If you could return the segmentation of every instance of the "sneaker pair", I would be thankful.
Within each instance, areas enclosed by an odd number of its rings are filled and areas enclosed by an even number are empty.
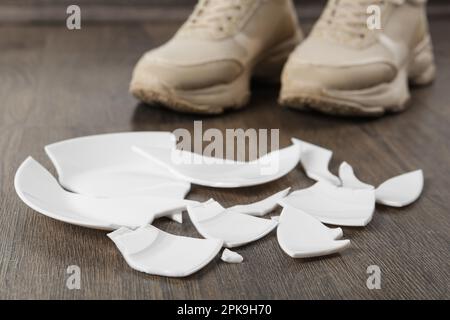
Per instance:
[[[426,0],[329,0],[321,16],[308,37],[304,39],[292,0],[200,0],[193,13],[171,40],[162,46],[146,53],[136,65],[130,87],[131,92],[139,99],[147,103],[159,103],[176,110],[186,112],[218,114],[227,109],[240,108],[246,105],[250,96],[250,78],[277,79],[281,79],[280,105],[296,108],[309,108],[332,114],[375,116],[405,110],[410,96],[408,83],[423,85],[432,82],[435,76],[435,66],[426,13]],[[375,5],[381,21],[381,29],[370,30],[368,26],[368,8]]]

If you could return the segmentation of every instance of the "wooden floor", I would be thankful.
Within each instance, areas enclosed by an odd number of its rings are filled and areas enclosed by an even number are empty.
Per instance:
[[[63,25],[3,25],[0,30],[0,298],[79,299],[192,299],[278,299],[449,298],[450,265],[450,214],[449,210],[450,188],[450,44],[448,40],[449,18],[433,19],[432,28],[439,71],[438,79],[432,87],[414,89],[410,109],[402,114],[376,119],[361,120],[342,119],[284,109],[277,105],[278,86],[254,86],[252,101],[246,109],[219,117],[204,117],[184,115],[139,104],[127,92],[132,67],[142,52],[163,42],[176,30],[177,25],[103,24],[84,25],[82,31],[68,32]],[[27,156],[32,155],[54,173],[54,169],[42,150],[46,144],[79,136],[120,131],[192,129],[194,120],[203,120],[204,128],[281,128],[281,146],[287,146],[291,137],[298,137],[335,150],[331,168],[334,172],[343,160],[350,162],[363,180],[376,184],[394,175],[420,168],[425,172],[426,184],[423,196],[418,202],[404,209],[378,207],[373,221],[365,228],[344,228],[345,236],[353,241],[351,248],[341,254],[319,259],[295,260],[281,252],[274,233],[258,242],[236,250],[246,258],[242,265],[226,264],[217,259],[200,272],[186,279],[171,279],[146,275],[129,268],[111,241],[102,232],[69,225],[45,217],[30,209],[16,197],[13,185],[15,170]],[[286,177],[267,185],[239,190],[218,190],[195,187],[189,197],[200,200],[214,198],[226,206],[260,199],[288,186],[298,189],[312,184],[298,168]],[[186,216],[184,225],[163,220],[156,223],[158,227],[173,233],[200,237]],[[382,290],[369,290],[366,286],[366,267],[377,264],[382,270]],[[65,285],[68,265],[81,266],[81,290],[68,290]]]

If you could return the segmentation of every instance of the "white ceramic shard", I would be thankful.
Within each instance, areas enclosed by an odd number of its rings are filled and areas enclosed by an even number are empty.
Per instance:
[[[137,144],[133,149],[139,154],[153,162],[165,167],[180,179],[199,185],[213,187],[224,188],[245,187],[263,184],[280,178],[287,174],[297,166],[300,158],[300,147],[295,144],[283,149],[272,152],[256,160],[248,162],[235,161],[209,157],[181,150],[163,148],[147,147]]]
[[[424,181],[423,172],[421,169],[413,172],[406,173],[390,179],[381,184],[376,190],[376,200],[378,203],[394,207],[401,207],[406,206],[416,201],[420,196],[423,190]]]
[[[241,255],[236,252],[230,250],[226,248],[225,248],[222,254],[221,259],[223,261],[229,263],[233,263],[235,264],[242,263],[244,259],[243,258]]]
[[[335,225],[350,226],[365,226],[371,221],[375,207],[375,191],[368,189],[353,189],[334,186],[326,182],[318,182],[309,188],[293,192],[279,202],[284,207],[289,206],[303,211],[313,216],[322,222]]]
[[[277,237],[280,247],[290,256],[294,258],[309,258],[327,255],[339,252],[347,248],[350,244],[350,240],[335,240],[343,235],[341,228],[331,229],[322,224],[320,221],[300,210],[288,207],[281,212],[279,225],[277,229]]]
[[[272,231],[277,225],[277,221],[269,219],[265,219],[230,211],[224,208],[217,202],[212,199],[204,203],[199,203],[186,206],[191,220],[199,233],[205,238],[222,239],[224,242],[224,246],[230,248],[244,245],[257,240],[263,237]]]
[[[286,196],[289,192],[291,188],[286,189],[281,191],[267,198],[260,201],[245,205],[238,205],[228,208],[228,210],[260,217],[265,215],[274,210],[278,206],[278,202]]]
[[[218,254],[222,247],[222,241],[215,239],[199,239],[173,235],[160,230],[155,227],[150,225],[145,225],[133,231],[127,228],[121,228],[107,235],[116,245],[130,267],[138,271],[150,274],[171,277],[185,277],[190,275],[201,269],[209,263]]]
[[[329,171],[329,163],[332,157],[333,153],[329,150],[313,144],[294,138],[291,141],[295,144],[300,146],[301,150],[301,157],[300,162],[301,162],[307,176],[312,179],[316,181],[326,181],[334,185],[339,186],[341,183],[340,179],[334,175]]]
[[[346,162],[344,162],[340,165],[339,170],[339,178],[340,178],[342,182],[342,186],[346,188],[361,189],[374,189],[374,186],[362,182],[355,176],[353,168]]]
[[[49,172],[30,156],[21,165],[15,174],[15,189],[21,200],[34,210],[54,219],[73,224],[91,228],[111,230],[124,226],[134,228],[151,222],[156,218],[166,216],[177,215],[189,204],[194,202],[182,199],[167,198],[156,196],[136,196],[113,198],[98,198],[72,193],[63,189]]]
[[[279,222],[280,216],[278,215],[276,216],[272,216],[271,219],[276,221]]]
[[[175,136],[168,132],[129,132],[123,133],[106,134],[76,138],[55,143],[45,147],[46,152],[53,163],[58,174],[60,184],[66,189],[76,193],[97,197],[107,197],[149,195],[160,195],[168,197],[184,198],[191,188],[189,184],[176,178],[163,167],[156,164],[151,165],[131,150],[133,144],[138,144],[169,149],[175,148]]]

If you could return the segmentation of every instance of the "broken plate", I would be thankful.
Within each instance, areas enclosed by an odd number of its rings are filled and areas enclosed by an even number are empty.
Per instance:
[[[344,162],[340,165],[339,170],[339,178],[340,178],[342,182],[342,186],[346,188],[361,189],[374,189],[374,186],[362,182],[355,176],[353,168],[346,162]]]
[[[260,201],[245,205],[238,205],[228,208],[227,210],[235,211],[235,212],[247,214],[260,217],[265,215],[271,212],[278,206],[278,202],[286,196],[289,192],[291,188],[286,189],[281,191],[267,198]]]
[[[332,184],[337,186],[341,185],[340,179],[334,175],[329,171],[329,163],[332,157],[333,152],[329,150],[313,144],[294,138],[292,138],[292,142],[297,145],[301,147],[301,162],[307,176],[312,179],[316,181],[326,181]]]
[[[416,201],[420,196],[423,190],[424,181],[423,172],[422,170],[418,170],[409,173],[403,174],[388,180],[381,184],[375,191],[376,196],[376,200],[378,203],[394,207],[401,207],[406,206]]]
[[[241,255],[236,252],[230,250],[226,248],[225,248],[222,254],[221,259],[223,261],[228,263],[232,263],[236,264],[238,263],[242,263],[244,259],[243,258]]]
[[[29,156],[21,165],[15,174],[15,188],[18,195],[29,207],[49,217],[65,222],[91,228],[111,230],[124,226],[134,228],[151,222],[156,218],[177,214],[189,204],[196,203],[190,200],[167,198],[156,196],[135,196],[115,198],[96,198],[69,192],[61,188],[57,181],[46,169]]]
[[[328,228],[315,218],[298,209],[287,207],[281,213],[279,225],[277,229],[277,237],[280,247],[290,256],[294,258],[309,258],[327,255],[339,252],[350,246],[350,240],[335,240],[342,237],[342,232],[341,228],[333,229]]]
[[[283,149],[272,152],[256,160],[248,162],[236,161],[224,159],[208,157],[182,150],[151,147],[136,144],[133,150],[153,162],[165,167],[168,170],[182,180],[204,186],[223,188],[229,188],[253,186],[267,183],[280,178],[287,174],[296,167],[300,159],[300,147],[295,144]]]
[[[151,225],[146,225],[133,231],[127,228],[121,228],[107,235],[116,245],[130,267],[138,271],[150,274],[171,277],[185,277],[190,275],[201,269],[209,263],[218,254],[222,247],[222,241],[215,239],[199,239],[173,235],[165,232]]]
[[[228,210],[224,208],[217,202],[212,199],[206,202],[188,205],[187,209],[191,220],[199,233],[205,238],[220,239],[224,240],[224,246],[230,248],[244,245],[257,240],[263,237],[269,233],[277,226],[278,222],[273,220],[260,218]]]
[[[280,204],[284,207],[292,207],[303,211],[313,216],[322,222],[335,225],[348,226],[365,226],[371,221],[375,207],[375,191],[367,189],[354,189],[338,187],[326,182],[318,182],[311,187],[306,189],[295,191],[280,201]]]
[[[61,184],[65,189],[77,193],[97,197],[107,197],[149,195],[158,195],[183,199],[190,189],[190,184],[178,179],[163,167],[156,164],[150,166],[148,162],[130,149],[135,144],[154,146],[167,149],[175,148],[176,137],[170,132],[128,132],[122,133],[106,134],[77,138],[54,143],[45,147],[46,152],[55,166]]]

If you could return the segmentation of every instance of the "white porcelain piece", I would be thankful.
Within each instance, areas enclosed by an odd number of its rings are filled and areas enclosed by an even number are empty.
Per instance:
[[[244,260],[242,256],[236,252],[230,250],[226,248],[223,251],[221,258],[222,261],[235,264],[242,263],[243,261]]]
[[[339,178],[340,178],[342,182],[342,186],[346,188],[361,189],[374,189],[374,186],[365,183],[359,180],[356,176],[353,169],[347,162],[344,162],[340,165],[339,170]]]
[[[291,188],[286,189],[281,191],[267,198],[260,201],[249,204],[243,205],[238,205],[228,208],[228,210],[260,217],[265,215],[271,212],[278,206],[278,202],[286,196],[289,192]]]
[[[106,134],[76,138],[54,143],[45,147],[46,152],[53,163],[58,174],[60,184],[66,189],[76,193],[97,197],[107,197],[149,195],[159,195],[178,198],[184,198],[190,189],[190,185],[184,181],[178,179],[163,167],[156,164],[151,165],[144,159],[131,150],[133,145],[137,144],[168,149],[175,148],[175,136],[168,132],[127,132],[121,133]]]
[[[327,149],[321,147],[301,140],[293,137],[292,142],[295,144],[300,146],[301,150],[301,157],[300,162],[301,162],[307,176],[312,179],[316,181],[326,181],[334,185],[339,186],[341,183],[340,179],[334,175],[329,171],[329,163],[332,157],[333,152]]]
[[[31,208],[49,217],[65,222],[86,227],[109,230],[116,229],[123,226],[134,228],[151,222],[156,218],[173,215],[178,216],[181,210],[185,209],[187,204],[196,203],[189,200],[168,198],[157,196],[136,196],[112,198],[98,198],[72,193],[63,189],[48,171],[31,157],[24,161],[16,172],[15,181],[15,189],[20,198]]]
[[[232,188],[253,186],[267,183],[280,178],[287,174],[296,167],[300,159],[300,147],[295,144],[283,149],[272,152],[256,160],[248,162],[237,161],[208,157],[193,153],[181,150],[163,148],[147,147],[137,144],[133,149],[139,154],[153,162],[165,167],[180,179],[199,185],[211,187],[224,188]]]
[[[394,207],[403,207],[411,204],[419,198],[423,190],[424,182],[423,170],[417,170],[412,172],[406,173],[390,179],[381,184],[376,190],[376,200],[378,203]]]
[[[199,239],[173,235],[165,232],[151,225],[145,225],[133,231],[127,228],[121,228],[107,235],[116,245],[130,267],[138,271],[154,275],[170,277],[186,277],[196,272],[201,269],[217,256],[222,247],[222,241],[215,239]]]
[[[337,253],[347,248],[350,244],[350,240],[335,240],[343,236],[341,228],[331,229],[322,224],[319,220],[300,210],[291,207],[287,207],[282,210],[280,218],[279,225],[277,229],[277,237],[279,244],[283,251],[293,258],[308,258],[322,256]]]
[[[311,187],[306,189],[294,191],[279,202],[284,207],[289,206],[303,211],[313,216],[322,222],[335,225],[348,226],[365,226],[371,221],[375,207],[375,191],[368,189],[354,189],[339,187],[332,185],[327,182],[318,182]]]
[[[259,239],[271,232],[277,225],[277,221],[257,217],[228,210],[224,208],[217,202],[212,199],[204,203],[191,204],[187,206],[188,213],[191,220],[199,233],[205,238],[220,239],[224,240],[224,246],[229,248],[241,246]]]

